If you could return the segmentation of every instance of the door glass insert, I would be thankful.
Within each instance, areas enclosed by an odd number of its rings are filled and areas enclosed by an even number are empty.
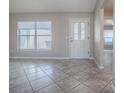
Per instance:
[[[76,23],[74,23],[74,37],[73,35],[74,39],[75,40],[84,40],[85,38],[85,23],[81,22],[82,23],[78,22]]]
[[[78,40],[79,38],[79,26],[78,28],[79,23],[74,23],[74,40]]]
[[[85,23],[80,23],[81,31],[81,40],[84,40],[85,38]]]

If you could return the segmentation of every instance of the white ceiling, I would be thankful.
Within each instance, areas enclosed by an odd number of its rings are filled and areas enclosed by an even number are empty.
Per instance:
[[[8,1],[10,2],[10,13],[17,13],[32,12],[93,12],[96,2],[96,0],[12,0]]]

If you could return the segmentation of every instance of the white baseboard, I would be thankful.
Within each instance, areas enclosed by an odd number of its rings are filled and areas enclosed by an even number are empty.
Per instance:
[[[69,59],[69,57],[9,57],[9,59],[61,59],[59,60],[64,59]]]
[[[91,60],[95,60],[95,58],[93,57],[88,58]]]
[[[79,59],[86,60],[84,59],[89,60],[94,60],[94,58],[93,57],[87,58],[76,58],[64,57],[9,57],[9,59],[56,59],[60,60],[65,59]]]

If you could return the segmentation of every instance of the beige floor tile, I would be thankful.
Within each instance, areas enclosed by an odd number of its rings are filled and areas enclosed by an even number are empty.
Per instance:
[[[30,74],[27,75],[28,79],[31,81],[42,78],[42,77],[46,76],[46,72],[45,74],[43,71],[38,71],[40,72],[37,72]]]
[[[32,81],[31,82],[32,87],[34,91],[36,91],[42,88],[49,86],[49,85],[54,83],[48,76],[44,76],[46,77],[41,77],[43,78],[39,79]]]
[[[32,89],[37,93],[80,93],[99,93],[97,92],[106,93],[114,93],[112,92],[111,92],[111,88],[110,86],[104,87],[111,81],[112,75],[111,68],[108,67],[110,66],[104,65],[106,66],[104,70],[99,70],[94,62],[92,62],[88,60],[78,60],[70,59],[68,60],[11,60],[10,64],[9,65],[10,68],[9,69],[10,73],[9,78],[10,93],[32,93]],[[56,82],[57,84],[57,85],[55,84]],[[31,83],[31,87],[30,85]]]
[[[85,82],[84,83],[84,84],[98,93],[99,92],[105,87],[105,84],[101,81],[97,80],[99,79],[93,78],[91,79],[90,79]]]
[[[115,93],[112,87],[112,82],[106,86],[100,93]]]
[[[101,70],[97,67],[87,67],[84,71],[84,72],[88,72],[96,74],[100,72]]]
[[[109,83],[112,79],[112,75],[107,73],[101,72],[102,73],[98,73],[94,78],[96,78],[98,80],[103,81],[104,84],[108,84],[108,81]]]
[[[9,66],[9,72],[12,73],[17,72],[24,71],[22,66],[20,65],[19,67],[15,68],[10,68]]]
[[[81,72],[85,70],[85,67],[83,66],[78,66],[71,68],[71,71],[66,74],[72,75],[77,74],[75,73]]]
[[[52,64],[53,65],[49,64],[48,64],[46,65],[42,65],[40,66],[42,70],[45,70],[43,71],[51,69],[56,69],[56,67]]]
[[[26,74],[36,73],[37,72],[42,71],[40,67],[33,67],[35,68],[31,68],[25,69]]]
[[[62,73],[62,71],[57,68],[52,68],[50,69],[44,70],[45,73],[49,75],[52,74],[58,73]]]
[[[10,63],[9,64],[9,68],[10,70],[15,69],[22,69],[23,68],[21,64],[17,62],[12,62]]]
[[[81,83],[76,80],[72,78],[67,78],[59,82],[56,83],[66,92],[70,91],[72,89],[80,84]]]
[[[68,75],[63,72],[59,72],[61,73],[55,73],[47,75],[55,81],[59,81],[68,77],[70,77]]]
[[[9,72],[9,80],[15,79],[21,77],[25,76],[26,75],[24,71],[23,70],[19,70],[15,71],[17,70],[13,71],[15,70]]]
[[[78,63],[74,62],[67,62],[65,63],[69,66],[67,67],[71,67],[79,65]]]
[[[28,82],[27,78],[25,77],[27,76],[22,76],[24,77],[18,77],[20,78],[13,79],[9,81],[9,87],[12,88],[23,84],[27,84]]]
[[[25,83],[27,84],[22,84],[13,88],[11,88],[9,89],[9,93],[33,93],[33,91],[29,84],[30,83]]]
[[[82,83],[89,79],[94,77],[96,74],[88,72],[80,72],[72,76],[73,77]]]
[[[60,63],[55,65],[55,66],[60,69],[62,70],[63,69],[70,67],[70,65],[64,62]]]
[[[72,68],[65,68],[61,70],[63,71],[63,72],[67,74],[72,72],[71,69]]]
[[[87,87],[82,84],[73,89],[69,92],[67,93],[98,93],[93,90]]]
[[[66,73],[71,76],[82,71],[83,71],[83,67],[72,67],[74,68],[70,68]]]
[[[54,84],[52,85],[51,85],[42,89],[41,89],[34,93],[66,93],[64,91],[55,84]]]
[[[72,75],[73,75],[79,72],[83,72],[84,71],[86,67],[84,66],[73,66],[73,67],[62,69],[62,71],[71,76]]]
[[[23,68],[26,70],[34,69],[39,67],[40,66],[33,64],[35,63],[32,63],[28,62],[30,63],[26,62],[26,63],[27,64],[23,63]]]

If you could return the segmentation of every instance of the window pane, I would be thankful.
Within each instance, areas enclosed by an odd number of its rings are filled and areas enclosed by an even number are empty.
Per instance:
[[[106,43],[108,42],[112,43],[113,35],[113,31],[111,30],[105,30],[104,33],[104,39]]]
[[[37,35],[51,35],[51,30],[45,29],[37,29]]]
[[[51,33],[52,35],[51,28],[51,22],[49,21],[45,22],[18,22],[18,34],[20,38],[20,49],[34,49],[35,47],[35,44],[37,44],[37,47],[35,48],[41,49],[47,49],[51,48]],[[35,36],[37,35],[37,39],[36,37],[37,42],[35,42]],[[36,30],[38,32],[36,32],[37,34],[35,34],[35,32]]]
[[[104,36],[107,37],[113,37],[113,31],[111,30],[105,30],[104,32]]]
[[[23,49],[28,48],[27,43],[27,36],[20,36],[20,48]]]
[[[47,22],[39,22],[35,23],[37,24],[37,29],[49,29],[50,31],[51,27],[51,22],[49,21]]]
[[[84,40],[85,38],[85,23],[81,23],[80,26],[81,24],[81,40]]]
[[[51,35],[51,22],[37,22],[37,35]]]
[[[79,30],[78,27],[79,23],[74,23],[74,40],[78,40],[79,36],[78,33],[79,35],[78,30]]]
[[[35,22],[18,22],[18,29],[34,29],[35,27]]]
[[[106,43],[112,43],[112,38],[106,37],[104,39]]]
[[[37,36],[37,48],[40,49],[50,49],[51,47],[51,36]]]
[[[32,49],[33,47],[34,49],[34,36],[28,36],[28,48]]]
[[[20,30],[20,35],[35,35],[35,30],[33,29],[22,29],[24,30]]]

